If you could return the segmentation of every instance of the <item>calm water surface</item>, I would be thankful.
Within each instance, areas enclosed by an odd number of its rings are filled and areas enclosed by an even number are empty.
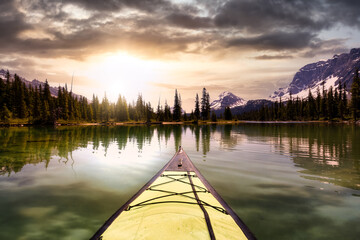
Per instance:
[[[338,125],[298,124],[247,124],[245,125],[195,126],[138,126],[128,127],[122,126],[112,127],[100,126],[45,128],[20,128],[0,129],[0,239],[87,239],[124,203],[158,171],[173,155],[178,146],[182,145],[196,166],[219,193],[239,215],[259,239],[360,239],[360,128]]]

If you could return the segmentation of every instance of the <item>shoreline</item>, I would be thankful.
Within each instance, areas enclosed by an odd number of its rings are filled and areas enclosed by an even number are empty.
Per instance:
[[[191,121],[169,122],[158,122],[160,121],[148,122],[141,121],[135,122],[131,121],[125,122],[62,122],[54,124],[55,125],[49,124],[43,124],[23,123],[19,122],[7,123],[0,123],[0,128],[13,127],[28,127],[45,126],[43,127],[52,126],[56,126],[54,127],[61,126],[126,126],[149,125],[215,125],[223,125],[230,124],[234,125],[239,124],[316,124],[335,124],[356,125],[360,125],[360,119],[356,123],[352,120],[333,121],[327,120],[302,121],[262,121],[240,120],[222,120],[217,122],[209,121],[201,121],[197,122]]]

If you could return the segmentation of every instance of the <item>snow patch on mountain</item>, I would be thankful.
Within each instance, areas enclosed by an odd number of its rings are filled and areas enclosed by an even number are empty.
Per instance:
[[[314,97],[315,96],[316,96],[318,91],[318,89],[322,95],[323,84],[324,85],[324,89],[327,90],[331,87],[332,87],[334,91],[336,89],[339,87],[336,84],[339,78],[335,76],[331,75],[333,76],[330,76],[326,79],[324,81],[320,81],[318,82],[313,86],[309,88],[306,88],[300,92],[296,94],[292,94],[292,98],[294,99],[298,97],[299,99],[307,98],[309,94],[309,89]],[[283,89],[283,93],[281,96],[282,101],[286,101],[290,99],[290,94],[289,87]]]
[[[306,98],[310,90],[314,95],[319,87],[322,93],[323,84],[326,91],[332,86],[334,89],[338,87],[339,83],[346,84],[347,91],[349,91],[351,86],[355,69],[360,69],[360,48],[354,48],[348,53],[344,53],[335,55],[330,59],[308,64],[301,68],[295,75],[288,87],[280,88],[271,95],[268,98],[273,101],[281,99],[285,101],[289,99],[291,93],[293,97]]]
[[[242,98],[239,97],[230,92],[226,91],[219,95],[218,99],[214,100],[210,105],[210,106],[212,110],[216,110],[223,109],[228,106],[231,108],[235,108],[236,107],[245,105],[248,102]]]

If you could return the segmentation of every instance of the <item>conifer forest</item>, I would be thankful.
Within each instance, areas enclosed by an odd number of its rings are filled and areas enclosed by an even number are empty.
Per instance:
[[[239,114],[233,114],[230,107],[225,107],[224,113],[216,114],[210,109],[210,96],[207,90],[203,87],[201,99],[197,93],[194,100],[194,109],[189,114],[182,110],[180,93],[175,89],[175,93],[173,105],[169,105],[166,101],[164,107],[160,104],[155,108],[139,94],[136,101],[130,102],[120,95],[115,103],[109,101],[106,95],[101,99],[94,95],[90,101],[86,97],[75,95],[65,87],[58,87],[57,97],[51,95],[47,80],[43,86],[36,87],[28,86],[23,82],[18,75],[14,74],[14,79],[10,81],[10,75],[8,71],[5,79],[0,79],[0,122],[5,125],[15,119],[25,120],[28,124],[53,124],[60,120],[67,122],[75,121],[88,122],[115,122],[138,121],[146,122],[181,121],[210,121],[214,122],[220,119],[229,120],[283,121],[342,120],[358,120],[360,111],[360,81],[358,72],[356,69],[349,93],[345,84],[340,83],[337,89],[318,88],[315,96],[310,90],[307,98],[291,97],[286,101],[279,100],[262,106],[257,109]]]

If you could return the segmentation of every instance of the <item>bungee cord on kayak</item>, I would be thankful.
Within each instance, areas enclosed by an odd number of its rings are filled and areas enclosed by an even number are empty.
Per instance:
[[[196,202],[196,203],[192,202],[180,201],[162,201],[150,202],[152,201],[169,197],[176,195],[177,195],[194,200],[199,200],[194,197],[186,195],[187,194],[200,193],[210,193],[206,188],[193,184],[193,186],[203,190],[202,191],[196,190],[198,191],[193,191],[179,192],[169,191],[161,189],[156,189],[154,188],[160,186],[176,181],[186,184],[190,185],[192,184],[181,180],[188,177],[196,177],[196,175],[188,174],[164,174],[159,177],[166,177],[172,180],[170,181],[154,185],[153,185],[145,190],[150,191],[156,191],[166,193],[169,195],[165,195],[148,199],[135,205],[129,205],[126,211],[128,211],[134,208],[142,207],[150,205],[167,203],[171,203],[194,204],[199,204],[214,208],[215,209],[225,214],[228,214],[226,210],[225,209],[220,207],[214,206],[200,199],[199,198],[200,203]],[[171,176],[185,176],[182,178],[178,179],[170,177]]]

